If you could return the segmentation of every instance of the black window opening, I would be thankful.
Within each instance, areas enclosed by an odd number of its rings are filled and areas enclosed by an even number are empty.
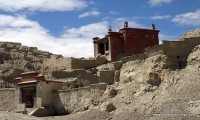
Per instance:
[[[99,46],[99,53],[102,55],[106,54],[105,53],[105,48],[104,43],[100,43]]]
[[[106,51],[109,50],[109,42],[106,42],[105,46],[106,44]]]

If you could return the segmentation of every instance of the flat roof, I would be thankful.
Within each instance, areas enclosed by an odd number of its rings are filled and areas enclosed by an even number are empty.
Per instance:
[[[18,85],[22,85],[27,84],[37,83],[39,81],[35,80],[30,80],[32,81],[26,81],[18,83]]]
[[[17,77],[13,79],[17,80],[21,80],[23,78],[21,77]]]
[[[44,80],[47,82],[55,82],[60,83],[64,83],[64,81],[58,80]]]
[[[25,75],[32,74],[39,74],[39,72],[34,71],[31,71],[27,72],[21,73],[21,75]]]
[[[158,31],[159,33],[159,30],[147,28],[132,28],[126,27],[128,28],[123,28],[119,30],[130,29],[143,30],[154,31]]]

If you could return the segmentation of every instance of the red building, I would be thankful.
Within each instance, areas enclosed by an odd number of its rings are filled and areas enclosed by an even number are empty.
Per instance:
[[[144,49],[148,47],[154,46],[159,44],[159,40],[158,36],[159,30],[156,30],[154,24],[152,24],[152,29],[133,28],[129,28],[128,26],[128,22],[125,22],[124,24],[124,28],[121,29],[117,32],[112,32],[112,30],[110,28],[108,34],[103,38],[99,38],[97,37],[93,38],[94,48],[94,56],[96,57],[99,55],[104,55],[106,56],[108,61],[115,61],[120,59],[121,57],[144,53]]]

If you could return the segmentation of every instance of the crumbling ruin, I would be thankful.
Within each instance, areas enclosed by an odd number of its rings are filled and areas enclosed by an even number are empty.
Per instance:
[[[90,112],[95,111],[104,114],[108,119],[111,118],[115,120],[120,119],[129,119],[133,118],[144,119],[163,119],[157,115],[168,114],[175,114],[181,118],[181,114],[193,116],[189,118],[199,119],[198,113],[200,112],[199,95],[197,91],[199,91],[199,61],[200,51],[199,47],[200,43],[200,31],[197,29],[189,34],[185,34],[185,36],[176,41],[168,41],[164,40],[162,44],[143,48],[142,53],[123,57],[109,61],[108,57],[105,55],[90,59],[85,59],[54,57],[53,56],[49,59],[46,59],[41,67],[40,72],[46,76],[45,78],[37,72],[33,78],[25,81],[21,78],[16,78],[17,83],[16,84],[15,89],[2,89],[0,93],[2,97],[3,95],[6,99],[1,98],[0,106],[1,110],[16,110],[18,104],[27,103],[20,99],[19,100],[20,93],[22,97],[24,88],[26,92],[27,87],[40,86],[44,84],[42,88],[46,88],[44,89],[38,89],[40,92],[35,92],[31,88],[33,95],[36,95],[36,99],[32,99],[38,104],[32,104],[31,114],[36,116],[70,114],[74,114],[81,115],[76,112],[82,112],[88,115],[88,111]],[[27,72],[21,75],[29,75],[34,73]],[[49,101],[48,98],[52,98],[47,106],[45,101]],[[51,91],[51,85],[55,87],[55,89]],[[16,99],[16,101],[10,101],[7,99]],[[55,82],[59,84],[54,86]],[[168,116],[169,120],[172,117]],[[38,79],[38,77],[43,79]]]

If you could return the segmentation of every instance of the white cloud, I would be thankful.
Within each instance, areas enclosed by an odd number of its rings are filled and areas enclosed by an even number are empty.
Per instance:
[[[161,6],[163,4],[168,4],[172,2],[172,0],[149,0],[148,2],[151,6],[152,7],[157,6]]]
[[[185,25],[200,26],[200,9],[199,9],[194,12],[189,12],[177,15],[172,19],[173,22],[184,25]]]
[[[37,22],[36,21],[32,21],[23,16],[18,16],[0,15],[0,41],[19,42],[27,46],[32,46],[38,47],[38,49],[51,52],[57,54],[61,54],[65,56],[80,57],[89,57],[93,56],[93,47],[92,38],[96,36],[102,37],[106,34],[107,30],[107,22],[101,22],[90,24],[76,28],[72,28],[66,29],[64,33],[58,37],[53,36],[44,28]]]
[[[82,18],[92,16],[99,16],[100,14],[100,12],[98,10],[94,9],[94,10],[83,13],[78,16],[80,18]]]
[[[75,10],[83,8],[87,6],[87,2],[83,0],[0,0],[0,9],[6,11],[15,12],[13,11],[25,10],[27,9],[33,11],[68,11]]]
[[[152,16],[151,19],[156,20],[168,19],[172,17],[173,16],[167,15],[163,15],[165,16],[156,15],[158,16]]]
[[[112,15],[117,15],[122,13],[114,11],[113,11],[109,11],[109,14]]]

